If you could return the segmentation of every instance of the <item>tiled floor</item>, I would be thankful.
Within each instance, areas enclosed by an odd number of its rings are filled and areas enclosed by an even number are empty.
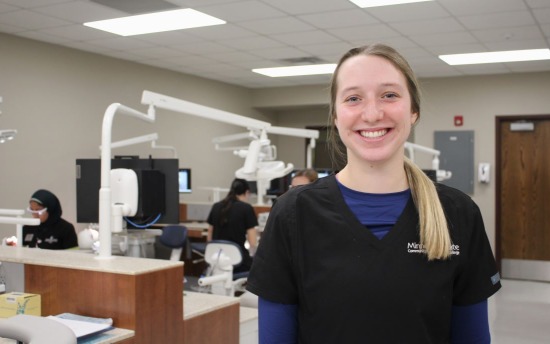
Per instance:
[[[492,344],[546,344],[550,343],[550,283],[525,281],[504,279],[502,282],[502,287],[499,292],[489,299],[489,313],[492,337]]]

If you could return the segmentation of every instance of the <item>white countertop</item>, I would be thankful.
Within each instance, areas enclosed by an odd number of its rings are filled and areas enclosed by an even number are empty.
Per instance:
[[[235,297],[226,296],[211,294],[185,291],[183,296],[184,310],[184,320],[185,320],[220,309],[229,306],[236,304],[239,304],[239,298]]]
[[[45,266],[104,272],[131,275],[137,275],[179,266],[183,266],[183,262],[165,260],[119,256],[114,256],[107,258],[98,258],[95,254],[91,253],[82,252],[77,249],[73,250],[45,250],[33,248],[0,246],[0,261]]]

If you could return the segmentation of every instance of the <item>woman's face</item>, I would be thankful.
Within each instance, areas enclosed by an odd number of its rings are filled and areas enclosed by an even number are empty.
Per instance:
[[[47,209],[44,208],[44,206],[34,201],[30,201],[29,204],[29,210],[30,210],[33,217],[38,218],[39,218],[41,223],[44,223],[48,218],[48,214]]]
[[[417,113],[411,113],[411,99],[404,75],[387,60],[377,56],[358,55],[348,59],[341,65],[337,79],[338,88],[336,94],[335,104],[336,116],[335,123],[342,141],[347,148],[348,163],[359,162],[366,162],[373,165],[384,164],[391,162],[402,162],[404,154],[403,146],[409,135],[412,126],[418,117]]]

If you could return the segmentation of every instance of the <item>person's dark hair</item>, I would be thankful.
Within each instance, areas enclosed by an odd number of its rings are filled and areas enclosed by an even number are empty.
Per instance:
[[[225,198],[221,201],[222,205],[220,219],[221,224],[223,225],[227,223],[229,218],[229,212],[234,202],[237,201],[237,197],[244,194],[250,190],[250,185],[246,180],[237,178],[233,180],[231,185],[230,190]]]

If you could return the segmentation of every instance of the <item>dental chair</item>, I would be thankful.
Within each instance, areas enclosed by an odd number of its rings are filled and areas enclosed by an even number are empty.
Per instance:
[[[198,281],[199,287],[210,286],[210,292],[213,294],[231,296],[235,296],[235,292],[245,292],[244,286],[247,280],[248,272],[237,273],[233,273],[234,268],[242,262],[243,258],[243,254],[239,246],[233,242],[224,240],[213,240],[206,245],[204,258],[208,265],[206,276],[200,278]]]
[[[177,225],[171,225],[163,228],[161,236],[159,238],[160,243],[165,246],[171,249],[170,256],[169,260],[176,261],[180,261],[183,249],[188,244],[187,235],[187,229],[185,226]]]

